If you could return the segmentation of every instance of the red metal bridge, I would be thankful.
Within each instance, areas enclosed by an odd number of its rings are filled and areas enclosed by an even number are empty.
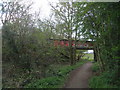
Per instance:
[[[76,49],[87,50],[93,50],[93,43],[95,42],[91,41],[83,41],[77,40],[76,43]],[[69,41],[65,39],[60,40],[58,39],[49,39],[53,41],[55,47],[56,46],[57,47],[58,46],[65,47],[69,46]],[[72,40],[72,46],[75,47],[75,40]]]

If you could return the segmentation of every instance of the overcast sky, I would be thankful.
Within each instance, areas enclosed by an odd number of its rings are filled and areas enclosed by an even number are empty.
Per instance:
[[[49,2],[54,4],[59,1],[57,0],[31,0],[32,3],[33,1],[33,7],[32,12],[37,11],[39,11],[40,8],[40,11],[42,18],[45,18],[49,16],[51,7],[50,8]]]
[[[49,2],[53,4],[55,4],[55,3],[59,1],[57,0],[24,0],[22,1],[26,4],[28,4],[33,2],[32,9],[31,8],[31,13],[34,13],[36,11],[37,13],[40,9],[40,12],[41,18],[45,18],[49,17],[51,6],[50,8]],[[88,50],[88,52],[94,52],[92,50]],[[3,0],[1,0],[0,0],[0,4],[1,3]],[[8,0],[4,0],[5,1],[10,1]],[[0,24],[0,26],[1,26],[1,25]]]
[[[41,14],[43,18],[45,18],[49,16],[51,7],[50,8],[49,2],[53,3],[53,4],[59,1],[57,0],[32,0],[33,3],[34,1],[33,7],[33,11],[32,9],[33,13],[35,11],[39,11],[39,8],[41,10]],[[89,53],[94,51],[92,50],[88,50]]]
[[[41,18],[47,18],[49,16],[51,7],[50,8],[49,2],[55,4],[57,1],[58,3],[58,0],[16,0],[22,2],[21,1],[23,2],[21,3],[28,4],[29,4],[33,2],[32,8],[31,9],[31,13],[34,13],[39,11],[40,9],[40,14]],[[15,0],[0,0],[0,3],[4,2],[15,1]],[[0,26],[1,28],[2,24],[0,21]],[[1,10],[1,6],[0,8]]]

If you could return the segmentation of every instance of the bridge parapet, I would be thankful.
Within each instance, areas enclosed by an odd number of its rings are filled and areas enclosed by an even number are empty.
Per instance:
[[[93,42],[91,41],[81,41],[77,40],[76,43],[76,48],[79,49],[83,49],[88,50],[89,49],[93,49]],[[69,46],[69,41],[67,40],[62,39],[64,40],[60,40],[52,39],[54,43],[54,46],[58,47],[57,46],[65,47]],[[72,40],[72,47],[75,47],[75,42],[76,41]]]

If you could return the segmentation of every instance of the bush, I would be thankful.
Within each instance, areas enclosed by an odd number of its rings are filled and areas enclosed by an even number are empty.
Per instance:
[[[99,66],[97,62],[95,63],[94,64],[92,67],[93,72],[95,72],[99,71]]]
[[[93,72],[98,73],[100,74],[99,76],[97,75],[98,76],[94,76],[90,79],[89,84],[90,88],[118,88],[118,86],[114,85],[113,81],[112,81],[114,74],[115,76],[115,71],[106,71],[102,73],[101,72],[101,75],[99,71],[99,66],[97,61],[95,64],[94,62],[94,65],[92,67]],[[96,75],[96,74],[95,73],[95,75]]]
[[[28,84],[28,85],[25,86],[25,88],[58,88],[62,87],[67,78],[69,74],[69,72],[70,72],[74,69],[78,67],[86,62],[88,62],[84,60],[79,62],[75,65],[71,66],[65,66],[61,68],[60,68],[55,72],[56,74],[54,76],[45,78],[38,80],[33,81],[33,82]]]
[[[91,78],[89,82],[90,88],[117,88],[119,87],[111,84],[110,85],[111,78],[108,78],[108,75],[110,77],[111,76],[109,72],[105,72],[103,73],[99,76],[95,76]]]
[[[39,80],[36,81],[27,85],[26,87],[29,88],[55,88],[59,86],[59,83],[61,83],[63,79],[59,77],[49,77],[47,78],[46,78]]]

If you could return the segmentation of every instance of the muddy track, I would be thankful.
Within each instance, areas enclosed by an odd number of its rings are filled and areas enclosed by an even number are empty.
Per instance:
[[[92,71],[91,66],[92,68],[92,63],[90,62],[88,62],[84,64],[80,67],[76,69],[71,72],[67,82],[65,83],[64,88],[89,88],[88,80],[89,80],[92,75]]]

